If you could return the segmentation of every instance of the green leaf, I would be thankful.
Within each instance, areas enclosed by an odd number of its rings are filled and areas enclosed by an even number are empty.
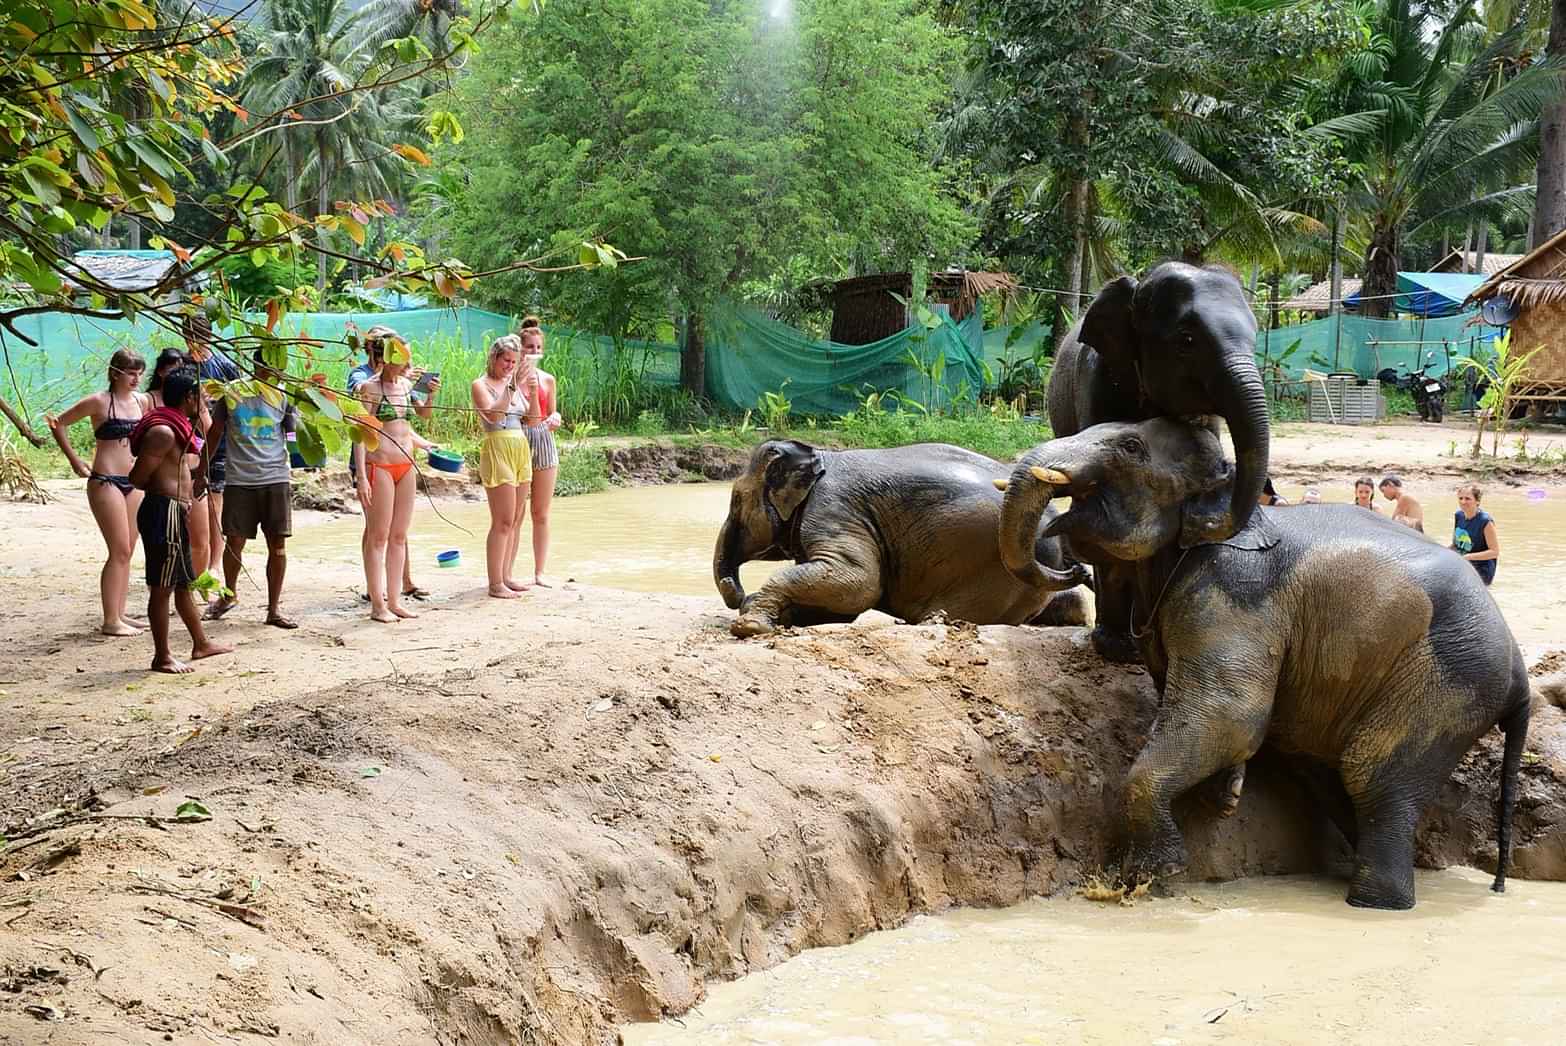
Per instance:
[[[90,152],[97,152],[101,147],[101,141],[95,129],[73,108],[66,108],[67,119],[74,134],[85,149]]]
[[[343,415],[341,410],[331,397],[327,391],[312,384],[305,387],[305,392],[307,397],[320,413],[332,421],[343,422]]]
[[[192,799],[183,803],[176,809],[175,818],[181,821],[196,822],[210,820],[212,815],[209,809],[200,801]]]
[[[383,770],[378,766],[368,766],[361,769],[360,774],[360,778],[371,778],[380,776]]]
[[[125,144],[149,167],[166,180],[174,180],[177,166],[172,163],[166,154],[149,138],[142,136],[138,133],[126,139]]]
[[[203,155],[214,170],[220,173],[226,170],[228,166],[228,160],[225,154],[218,149],[208,138],[201,138],[201,145]]]
[[[45,206],[57,205],[61,198],[59,191],[52,183],[32,166],[21,166],[20,171],[37,201]]]

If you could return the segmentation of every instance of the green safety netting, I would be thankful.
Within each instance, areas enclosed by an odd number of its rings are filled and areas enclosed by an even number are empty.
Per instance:
[[[1298,378],[1306,368],[1319,372],[1354,371],[1363,377],[1372,377],[1388,367],[1403,372],[1420,368],[1428,352],[1435,355],[1429,374],[1440,375],[1455,367],[1460,357],[1484,359],[1494,356],[1489,344],[1502,330],[1482,323],[1476,310],[1448,317],[1376,319],[1342,313],[1304,324],[1259,331],[1255,351],[1264,364],[1280,365],[1290,378]]]
[[[837,415],[852,411],[870,392],[888,393],[931,410],[973,398],[1002,379],[1003,361],[1027,358],[1049,338],[1049,329],[1038,324],[984,330],[981,310],[956,323],[944,316],[934,330],[916,326],[868,345],[843,345],[810,336],[743,305],[725,302],[712,311],[706,326],[707,393],[718,405],[734,410],[756,409],[766,392],[782,393],[797,414]],[[1433,373],[1446,373],[1460,356],[1489,356],[1488,342],[1500,332],[1469,313],[1449,317],[1378,320],[1348,314],[1258,333],[1257,354],[1271,373],[1298,379],[1304,370],[1352,370],[1368,378],[1384,368],[1417,369],[1426,352],[1435,352]],[[87,390],[101,386],[108,354],[123,346],[137,348],[150,362],[160,348],[181,343],[146,317],[133,322],[47,313],[21,317],[17,326],[40,344],[32,348],[0,333],[10,371],[0,381],[34,415],[64,407]],[[515,318],[474,307],[383,312],[303,314],[284,320],[284,332],[340,343],[350,322],[361,331],[378,323],[391,327],[413,344],[417,361],[437,364],[454,352],[481,354],[495,337],[515,328]],[[635,380],[674,385],[680,377],[677,344],[611,338],[546,324],[550,355],[570,399],[570,387]],[[345,347],[327,344],[315,366],[336,378],[347,367]]]

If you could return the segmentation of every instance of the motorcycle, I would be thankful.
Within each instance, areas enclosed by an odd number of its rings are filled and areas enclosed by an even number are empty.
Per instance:
[[[1427,352],[1424,364],[1417,370],[1402,374],[1392,368],[1386,368],[1380,371],[1377,376],[1382,385],[1407,390],[1411,395],[1422,420],[1440,423],[1443,419],[1447,387],[1443,379],[1425,373],[1435,365],[1434,352]]]

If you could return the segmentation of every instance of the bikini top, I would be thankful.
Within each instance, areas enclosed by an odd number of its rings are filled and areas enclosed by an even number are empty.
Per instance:
[[[109,410],[107,418],[95,429],[94,436],[99,441],[115,441],[128,439],[135,427],[138,419],[125,419],[117,418],[114,413],[114,400],[111,392],[109,399]]]
[[[383,388],[381,394],[381,398],[374,413],[375,418],[380,421],[403,420],[407,418],[408,406],[395,404],[388,399]]]

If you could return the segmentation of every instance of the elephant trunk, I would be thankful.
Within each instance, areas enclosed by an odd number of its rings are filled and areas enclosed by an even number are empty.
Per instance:
[[[998,532],[999,550],[1005,568],[1022,583],[1056,592],[1083,582],[1085,572],[1080,568],[1057,570],[1040,563],[1035,554],[1040,522],[1057,486],[1067,486],[1070,480],[1064,473],[1042,466],[1036,449],[1021,457],[1006,485]]]
[[[1230,506],[1234,532],[1243,528],[1257,505],[1268,476],[1269,466],[1270,412],[1261,375],[1248,355],[1228,369],[1228,379],[1219,395],[1221,412],[1227,423],[1235,447],[1236,471]]]
[[[743,563],[742,546],[744,539],[744,529],[731,514],[725,521],[715,545],[713,569],[715,583],[726,605],[731,609],[740,609],[746,593],[739,579],[739,567]]]

